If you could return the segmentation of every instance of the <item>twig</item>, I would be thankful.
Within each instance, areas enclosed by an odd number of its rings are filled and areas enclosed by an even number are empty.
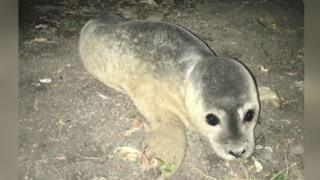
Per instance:
[[[195,170],[201,175],[207,178],[208,179],[210,179],[217,180],[217,179],[213,177],[208,175],[200,170],[199,168],[192,166],[192,169]]]
[[[288,104],[299,101],[298,97],[297,99],[289,100],[282,103],[284,105]]]
[[[78,153],[74,152],[74,154],[84,159],[89,160],[100,160],[105,158],[109,156],[109,155],[104,156],[100,157],[92,157],[84,156]]]
[[[257,18],[255,18],[256,22],[261,25],[261,26],[265,28],[267,26]]]
[[[284,156],[286,164],[286,175],[288,178],[289,173],[288,164],[288,162],[286,154]]]
[[[280,171],[271,178],[270,180],[274,180],[278,175],[286,171],[287,171],[293,167],[299,164],[300,163],[297,162],[293,163],[290,167],[286,167],[286,168]]]

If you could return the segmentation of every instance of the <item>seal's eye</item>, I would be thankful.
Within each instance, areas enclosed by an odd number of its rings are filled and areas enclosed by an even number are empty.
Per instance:
[[[217,126],[215,125],[219,124],[219,120],[218,117],[211,113],[206,116],[206,121],[209,125],[213,126]]]
[[[255,112],[255,111],[251,109],[252,110],[248,110],[245,115],[244,120],[245,122],[249,122],[253,119]]]

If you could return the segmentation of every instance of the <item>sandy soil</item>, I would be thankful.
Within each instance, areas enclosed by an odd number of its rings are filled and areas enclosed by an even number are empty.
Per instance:
[[[80,61],[77,49],[79,31],[82,25],[89,19],[100,13],[114,11],[132,18],[161,20],[179,24],[189,29],[200,37],[219,55],[236,57],[245,63],[253,73],[259,86],[271,87],[281,98],[282,106],[278,108],[262,103],[260,122],[256,129],[257,147],[254,156],[258,164],[251,160],[226,162],[215,155],[204,138],[197,134],[188,131],[188,144],[187,155],[183,165],[171,179],[201,180],[208,179],[274,179],[278,180],[291,179],[303,179],[303,110],[304,48],[303,3],[298,1],[256,0],[239,1],[225,0],[214,0],[156,1],[158,6],[149,3],[152,1],[134,1],[96,0],[92,1],[66,0],[62,1],[34,0],[20,3],[19,94],[19,179],[49,180],[70,179],[110,180],[123,179],[150,179],[156,176],[153,171],[142,172],[139,167],[139,162],[124,160],[112,152],[118,147],[129,146],[140,150],[145,135],[142,129],[127,137],[122,134],[130,128],[133,120],[143,118],[139,113],[129,98],[101,84],[86,73]],[[51,83],[39,83],[46,78],[52,79]],[[264,168],[259,172],[259,163]]]

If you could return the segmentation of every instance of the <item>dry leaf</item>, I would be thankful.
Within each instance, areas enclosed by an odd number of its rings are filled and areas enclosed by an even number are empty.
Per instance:
[[[292,73],[294,72],[290,72],[286,73],[287,75],[292,76],[298,74],[296,72]]]
[[[152,157],[148,157],[145,152],[142,152],[140,158],[140,167],[142,171],[150,171],[148,170],[153,169],[158,165],[158,161],[154,158]]]
[[[42,29],[47,29],[48,27],[48,25],[46,24],[38,24],[40,25],[36,25],[35,28],[37,29],[44,28]]]
[[[125,160],[131,161],[135,161],[139,160],[139,165],[142,171],[147,171],[151,169],[155,169],[156,166],[157,168],[158,163],[157,159],[156,159],[153,157],[148,157],[144,150],[143,152],[142,152],[137,149],[127,146],[122,146],[124,147],[119,147],[114,150],[114,154],[118,155],[121,158]]]
[[[143,3],[153,6],[158,7],[159,5],[153,0],[143,0],[139,2]]]
[[[256,159],[253,155],[252,158],[253,162],[254,160],[255,169],[256,167],[256,172],[260,172],[264,169],[263,168],[262,164],[258,161]]]
[[[304,87],[304,82],[302,81],[295,81],[294,83],[296,87],[298,87],[299,90],[302,91]]]
[[[280,106],[281,101],[279,97],[276,93],[276,92],[272,90],[268,87],[259,87],[258,89],[259,93],[259,97],[261,102],[264,102],[273,106],[277,108],[281,107]]]
[[[36,38],[32,39],[29,43],[35,43],[33,42],[40,43],[56,43],[53,41],[48,41],[48,39],[47,38],[43,38],[39,37],[41,38]]]
[[[124,136],[129,136],[134,132],[140,130],[142,127],[142,125],[140,121],[138,120],[140,119],[135,118],[132,123],[131,128],[124,133]]]
[[[55,158],[55,159],[60,160],[66,160],[66,158],[63,154],[61,155],[60,155],[56,157]]]
[[[39,82],[42,83],[46,84],[47,83],[51,83],[52,81],[52,79],[48,77],[40,79],[39,78]]]
[[[263,148],[263,146],[261,145],[256,145],[255,149],[259,150]]]
[[[58,88],[59,86],[59,84],[58,83],[54,83],[49,86],[52,88]]]
[[[268,69],[263,66],[258,66],[259,69],[263,72],[267,73],[268,71]]]
[[[33,38],[35,39],[31,40],[31,42],[48,42],[47,38]]]
[[[273,152],[273,149],[271,147],[267,146],[263,148],[267,150],[269,150],[267,151]]]
[[[141,155],[141,151],[138,150],[134,148],[127,146],[122,146],[124,147],[119,147],[114,150],[114,153],[118,155],[121,158],[125,160],[132,161],[136,161]]]
[[[108,180],[104,177],[95,177],[90,180]]]
[[[142,170],[143,171],[148,171],[146,170],[151,169],[149,168],[150,166],[150,162],[148,158],[145,153],[141,153],[140,160],[140,167]]]

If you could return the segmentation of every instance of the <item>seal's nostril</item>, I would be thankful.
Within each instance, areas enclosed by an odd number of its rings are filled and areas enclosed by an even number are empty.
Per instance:
[[[234,152],[230,151],[229,150],[229,154],[230,154],[235,157],[237,157],[237,156]]]
[[[241,151],[237,152],[229,151],[229,154],[237,158],[241,157],[243,155],[245,155],[243,154],[247,151],[244,149]]]
[[[244,148],[243,151],[242,150],[241,155],[243,155],[246,151]]]

